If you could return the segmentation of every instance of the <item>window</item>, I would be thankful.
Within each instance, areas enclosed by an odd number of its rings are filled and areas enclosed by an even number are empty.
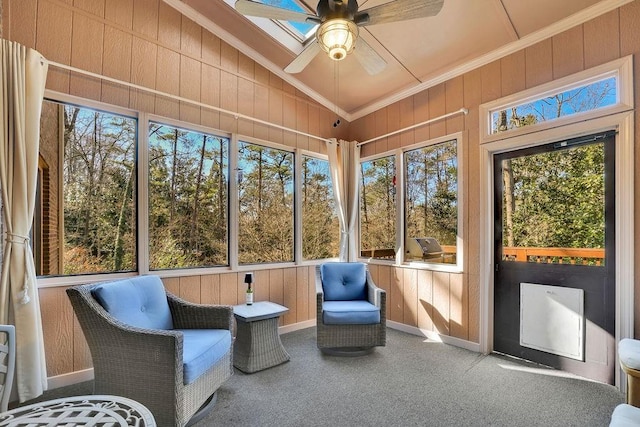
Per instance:
[[[566,116],[598,109],[615,104],[617,100],[617,77],[609,77],[590,83],[581,84],[573,88],[553,93],[549,95],[507,108],[491,112],[492,133],[504,132],[513,129],[553,120]]]
[[[457,253],[458,215],[458,185],[457,140],[452,140],[404,152],[405,186],[405,261],[422,261],[430,263],[443,263],[456,264]]]
[[[34,243],[34,251],[38,266],[37,275],[44,276],[85,274],[130,271],[137,270],[136,190],[136,134],[137,120],[131,117],[45,100],[43,104],[41,123],[40,152],[40,168],[38,188],[37,238]]]
[[[294,156],[292,152],[245,142],[239,142],[238,153],[238,200],[239,204],[238,215],[238,258],[240,264],[290,262],[294,260]]]
[[[361,256],[366,258],[395,259],[396,245],[396,184],[395,155],[362,162],[361,163],[360,214],[360,246]]]
[[[149,265],[152,270],[228,265],[228,163],[229,139],[222,137],[152,122],[149,126]]]
[[[302,159],[302,169],[301,173],[302,185],[302,257],[307,260],[334,258],[339,256],[340,233],[331,180],[328,161],[304,155]]]
[[[291,32],[301,41],[305,41],[310,35],[311,31],[315,29],[316,24],[306,23],[308,22],[284,21],[274,21]],[[284,8],[295,12],[306,13],[310,13],[308,9],[303,8],[296,0],[258,0],[259,2],[277,7]]]

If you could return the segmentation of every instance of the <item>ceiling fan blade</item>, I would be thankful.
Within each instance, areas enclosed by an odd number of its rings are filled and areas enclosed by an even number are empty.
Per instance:
[[[293,74],[301,72],[313,59],[321,50],[320,45],[314,39],[284,70],[287,73]]]
[[[406,20],[437,15],[443,7],[444,0],[396,0],[358,12],[355,17],[355,21],[358,25],[364,26]]]
[[[376,75],[385,69],[387,65],[386,61],[362,38],[358,38],[356,45],[353,51],[353,54],[369,75]]]
[[[319,22],[319,18],[314,15],[297,12],[282,8],[260,3],[255,1],[247,0],[237,0],[235,4],[235,9],[243,15],[262,17],[271,19],[300,22]]]

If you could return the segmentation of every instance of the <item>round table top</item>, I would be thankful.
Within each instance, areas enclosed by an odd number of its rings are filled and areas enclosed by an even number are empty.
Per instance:
[[[155,419],[148,408],[138,402],[124,397],[108,395],[82,395],[44,401],[16,408],[0,414],[0,426],[26,426],[30,425],[47,426],[57,426],[61,425],[70,426],[80,425],[105,426],[121,426],[156,427]]]

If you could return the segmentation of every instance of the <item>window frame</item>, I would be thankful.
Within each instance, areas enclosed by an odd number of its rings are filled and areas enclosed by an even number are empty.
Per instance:
[[[100,281],[108,277],[112,279],[117,279],[131,277],[138,275],[142,268],[141,235],[141,226],[140,217],[142,209],[140,194],[140,183],[141,166],[139,155],[142,149],[143,140],[147,137],[141,132],[143,120],[139,111],[98,101],[58,92],[46,88],[43,99],[62,104],[66,104],[98,111],[109,114],[120,115],[137,120],[136,133],[137,137],[135,157],[136,167],[136,187],[134,197],[136,208],[137,227],[136,234],[136,260],[137,268],[131,271],[121,272],[92,273],[73,275],[65,275],[37,276],[38,287],[53,287],[62,285],[66,286]],[[64,240],[64,222],[62,216],[58,226],[59,237]],[[58,206],[63,207],[63,191],[58,191]],[[63,174],[59,173],[57,185],[62,189],[63,181]],[[64,162],[64,152],[59,149],[59,165]]]
[[[361,158],[359,162],[364,162],[395,155],[396,181],[396,254],[395,260],[385,260],[358,256],[359,260],[373,264],[392,265],[409,267],[420,270],[460,273],[464,272],[464,220],[466,216],[465,197],[465,185],[463,174],[465,155],[464,151],[465,137],[466,133],[456,132],[378,154]],[[406,231],[405,222],[405,199],[406,195],[405,182],[405,163],[404,156],[406,152],[435,145],[454,140],[456,141],[457,177],[457,225],[456,248],[456,264],[436,263],[425,261],[404,261]],[[358,216],[358,231],[357,236],[358,253],[360,253],[360,216]],[[357,210],[360,211],[360,203]]]
[[[302,252],[303,240],[302,213],[303,213],[302,200],[302,196],[301,198],[303,184],[302,179],[302,171],[303,157],[310,157],[329,162],[328,155],[301,149],[296,149],[295,166],[296,164],[296,180],[294,185],[295,191],[295,205],[298,213],[300,214],[295,216],[295,256],[299,265],[317,265],[329,261],[339,261],[339,257],[316,259],[311,260],[305,259]]]
[[[44,98],[54,102],[70,104],[107,113],[126,116],[137,120],[137,129],[136,174],[137,186],[135,195],[137,207],[137,270],[129,272],[115,272],[75,275],[37,276],[38,288],[66,286],[127,278],[145,274],[156,274],[163,278],[183,277],[231,272],[255,271],[302,266],[311,266],[338,259],[332,258],[305,261],[302,257],[302,227],[300,190],[302,186],[301,165],[303,155],[328,161],[327,155],[236,133],[225,132],[215,128],[162,116],[63,93],[47,89]],[[205,133],[229,139],[228,220],[228,266],[195,267],[161,270],[150,270],[149,261],[148,182],[149,164],[149,139],[148,130],[151,122],[172,126],[182,129]],[[238,187],[237,183],[238,143],[241,141],[293,153],[294,221],[294,260],[290,262],[254,264],[238,264]]]
[[[589,69],[554,80],[544,84],[480,105],[479,109],[480,125],[480,134],[482,143],[497,141],[503,139],[541,131],[617,113],[624,112],[633,107],[633,88],[624,83],[633,78],[633,63],[631,55]],[[492,114],[497,111],[540,100],[546,97],[588,85],[614,76],[616,83],[616,103],[606,106],[565,116],[531,125],[492,134]]]

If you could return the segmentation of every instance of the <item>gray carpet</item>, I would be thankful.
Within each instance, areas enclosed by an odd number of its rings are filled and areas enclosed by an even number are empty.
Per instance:
[[[387,347],[376,349],[371,355],[349,358],[322,355],[315,346],[315,327],[283,335],[281,340],[292,358],[289,362],[248,376],[238,371],[219,389],[217,405],[197,426],[581,426],[607,426],[614,407],[625,399],[615,387],[578,378],[533,364],[497,355],[486,356],[445,344],[425,341],[423,338],[389,329]],[[48,392],[49,399],[72,391],[76,394],[90,393],[90,382]]]

